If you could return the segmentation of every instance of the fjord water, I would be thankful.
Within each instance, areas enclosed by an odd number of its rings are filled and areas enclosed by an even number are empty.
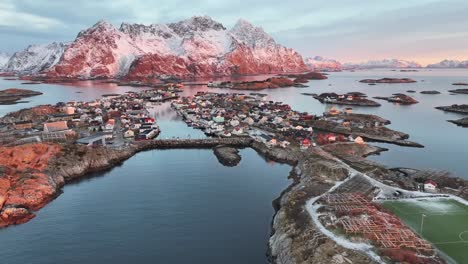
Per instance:
[[[219,165],[211,150],[171,150],[140,153],[117,168],[84,181],[66,186],[63,194],[39,212],[36,218],[23,225],[0,230],[0,254],[3,263],[127,263],[132,261],[138,263],[259,263],[266,262],[265,252],[273,210],[271,203],[288,184],[289,166],[267,163],[251,149],[241,151],[242,161],[237,167],[229,168]],[[268,100],[282,101],[301,111],[319,114],[325,111],[326,106],[301,93],[345,92],[360,91],[372,96],[385,96],[410,90],[418,91],[412,95],[421,103],[406,107],[381,101],[382,106],[375,108],[354,107],[354,111],[379,115],[392,121],[391,128],[411,134],[409,139],[425,145],[424,149],[408,148],[378,143],[391,150],[370,158],[388,166],[447,170],[468,180],[468,128],[459,127],[445,121],[464,116],[435,110],[434,106],[468,103],[468,95],[449,95],[448,90],[458,88],[452,82],[468,82],[468,70],[431,70],[423,69],[418,72],[405,72],[382,70],[330,73],[329,79],[309,82],[309,88],[285,88],[259,91],[268,94]],[[143,89],[89,81],[57,85],[48,84],[23,85],[18,81],[0,80],[0,89],[12,87],[39,90],[43,95],[24,99],[27,103],[12,105],[0,105],[0,115],[39,104],[54,104],[60,101],[93,100],[107,93],[121,93]],[[169,102],[150,110],[161,126],[161,138],[182,137],[203,138],[202,132],[188,127],[170,108]],[[371,86],[357,82],[363,78],[408,77],[419,81],[412,84],[382,84]],[[203,86],[185,86],[183,95],[192,95],[199,91],[224,92],[240,92]],[[439,90],[441,95],[425,95],[418,93],[424,90]],[[252,76],[245,79],[261,79],[268,76]]]
[[[158,150],[139,153],[121,166],[99,176],[66,186],[62,195],[38,212],[38,216],[27,224],[11,227],[0,231],[0,255],[3,263],[13,264],[18,263],[44,264],[57,263],[87,263],[91,264],[114,263],[266,263],[267,242],[270,235],[270,221],[274,213],[272,202],[288,184],[287,176],[291,170],[290,166],[265,161],[251,149],[241,150],[242,161],[239,166],[231,168],[222,166],[210,150]]]

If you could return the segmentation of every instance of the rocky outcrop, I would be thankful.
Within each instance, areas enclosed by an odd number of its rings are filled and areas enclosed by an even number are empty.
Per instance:
[[[353,92],[354,93],[343,94],[345,95],[340,95],[333,93],[321,93],[323,94],[312,96],[316,99],[322,103],[326,103],[340,105],[345,105],[371,107],[376,107],[381,106],[381,104],[372,100],[368,99],[366,95],[364,94]]]
[[[397,103],[403,105],[408,105],[420,103],[417,100],[407,95],[399,93],[396,94],[391,95],[393,96],[387,97],[375,97],[373,98],[377,99],[385,100],[392,103]]]
[[[49,77],[67,77],[104,78],[123,77],[129,80],[143,80],[168,76],[189,77],[241,74],[251,74],[297,72],[305,71],[306,67],[301,56],[291,49],[286,48],[276,43],[264,30],[241,19],[232,29],[228,30],[220,23],[206,17],[195,17],[175,23],[146,25],[132,24],[122,24],[119,29],[104,21],[100,21],[92,27],[79,33],[75,40],[65,52],[59,63],[48,72]]]
[[[241,157],[239,154],[239,150],[235,148],[223,146],[218,146],[213,149],[214,153],[217,158],[219,162],[225,166],[230,166],[230,167],[238,165],[241,159]]]
[[[434,107],[437,109],[448,112],[451,112],[464,114],[468,114],[468,104],[463,104],[457,105],[459,104],[454,104],[449,106],[444,106]]]
[[[419,93],[429,95],[434,95],[441,94],[441,92],[434,90],[430,90],[428,91],[422,91]]]
[[[468,127],[468,118],[460,118],[462,119],[452,120],[447,120],[450,122],[462,127]]]
[[[34,211],[41,208],[55,196],[58,188],[63,184],[63,180],[52,178],[46,172],[51,158],[61,151],[60,146],[53,144],[31,144],[27,145],[14,147],[0,147],[0,227],[16,224],[24,223],[34,217]]]
[[[468,89],[457,89],[453,90],[449,90],[449,92],[457,94],[468,94]]]
[[[27,222],[34,217],[34,213],[56,197],[59,193],[59,189],[68,181],[75,179],[91,172],[111,168],[116,164],[130,157],[135,153],[136,149],[132,148],[121,150],[116,150],[103,147],[92,148],[76,145],[64,145],[40,143],[8,147],[0,147],[0,227]]]
[[[10,89],[0,90],[0,104],[11,104],[15,103],[23,98],[40,95],[43,93],[35,91],[30,90],[14,88],[8,88]]]
[[[273,77],[262,81],[249,81],[236,83],[232,83],[232,85],[231,89],[240,90],[254,90],[271,89],[285,87],[291,87],[295,85],[295,82],[287,78],[283,77]]]

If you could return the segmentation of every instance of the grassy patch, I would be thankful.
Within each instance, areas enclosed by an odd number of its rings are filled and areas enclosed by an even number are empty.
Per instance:
[[[437,200],[419,199],[421,200],[401,201],[391,201],[382,203],[384,207],[390,210],[399,217],[416,232],[431,243],[441,251],[448,256],[459,263],[468,263],[468,206],[454,200]],[[423,221],[422,232],[421,231],[421,225]]]

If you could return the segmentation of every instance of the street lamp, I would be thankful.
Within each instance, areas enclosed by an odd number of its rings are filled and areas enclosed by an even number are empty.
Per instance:
[[[423,230],[424,218],[427,216],[424,214],[422,214],[421,220],[420,233],[421,237],[423,234]]]

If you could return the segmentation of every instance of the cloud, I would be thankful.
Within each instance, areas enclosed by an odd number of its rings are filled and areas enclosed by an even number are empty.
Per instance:
[[[45,31],[52,30],[61,26],[64,26],[62,22],[58,20],[30,13],[25,12],[18,10],[11,0],[4,0],[4,2],[0,3],[0,26],[6,27],[15,28],[19,30],[26,27],[33,30],[40,31]]]
[[[457,55],[468,59],[465,48],[468,41],[464,28],[468,23],[468,2],[461,0],[400,0],[386,1],[364,0],[297,0],[293,1],[275,0],[228,1],[212,0],[187,1],[183,0],[162,0],[154,1],[132,0],[50,0],[46,1],[28,0],[3,0],[0,4],[0,35],[3,40],[0,44],[0,50],[11,48],[24,40],[24,45],[50,40],[63,41],[72,41],[79,31],[92,25],[100,19],[104,19],[118,26],[121,22],[140,23],[146,24],[175,22],[196,15],[208,15],[221,22],[228,27],[232,26],[239,18],[243,18],[263,27],[277,39],[279,43],[289,46],[308,56],[322,55],[348,61],[387,57],[410,58],[425,60],[429,58]]]

